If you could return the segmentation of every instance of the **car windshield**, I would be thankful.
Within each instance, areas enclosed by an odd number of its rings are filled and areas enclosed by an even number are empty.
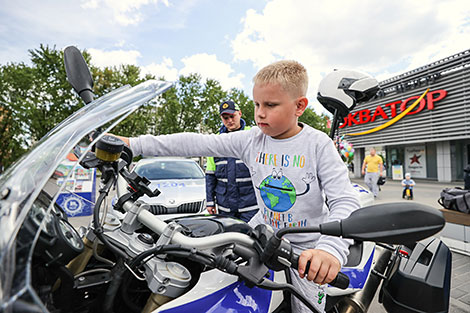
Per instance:
[[[205,177],[203,172],[199,166],[195,162],[191,161],[182,161],[160,160],[155,160],[155,161],[138,164],[135,169],[135,172],[142,176],[144,176],[150,180],[178,179],[200,179]]]

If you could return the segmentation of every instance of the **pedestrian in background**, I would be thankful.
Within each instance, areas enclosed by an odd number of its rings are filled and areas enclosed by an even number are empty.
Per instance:
[[[216,214],[218,209],[219,214],[227,216],[235,217],[247,222],[255,215],[258,210],[257,202],[249,170],[241,160],[234,158],[229,158],[209,157],[206,166],[206,191],[207,209],[210,214]],[[238,105],[231,101],[225,101],[220,106],[219,111],[223,124],[219,132],[225,133],[251,129],[241,117],[242,113]]]
[[[371,148],[369,154],[365,158],[362,167],[362,174],[365,175],[364,178],[365,183],[376,198],[378,195],[379,188],[377,182],[380,176],[382,176],[383,164],[382,158],[376,154],[375,148]]]

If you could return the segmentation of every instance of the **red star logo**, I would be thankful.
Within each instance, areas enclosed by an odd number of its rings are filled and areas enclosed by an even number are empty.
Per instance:
[[[418,155],[418,157],[415,153],[414,155],[411,159],[410,157],[411,162],[410,164],[416,163],[420,164],[419,159],[421,156],[422,155]]]

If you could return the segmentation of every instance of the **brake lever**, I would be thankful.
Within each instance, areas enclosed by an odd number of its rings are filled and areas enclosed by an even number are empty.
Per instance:
[[[240,245],[235,245],[233,250],[236,254],[241,256],[248,261],[246,265],[238,265],[236,270],[236,274],[244,280],[247,286],[251,288],[261,282],[269,271],[269,269],[260,259],[258,254],[251,251],[247,248]]]

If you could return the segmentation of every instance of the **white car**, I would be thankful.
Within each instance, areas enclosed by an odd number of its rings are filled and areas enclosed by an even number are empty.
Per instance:
[[[136,173],[147,178],[151,182],[149,186],[151,190],[159,189],[161,193],[156,197],[151,197],[145,196],[141,198],[144,202],[152,205],[151,210],[158,215],[162,212],[168,212],[161,217],[164,219],[175,217],[168,214],[176,213],[176,210],[184,210],[185,214],[202,213],[205,209],[206,196],[205,187],[205,174],[197,162],[191,159],[170,157],[155,157],[142,159],[136,163],[133,169]]]

